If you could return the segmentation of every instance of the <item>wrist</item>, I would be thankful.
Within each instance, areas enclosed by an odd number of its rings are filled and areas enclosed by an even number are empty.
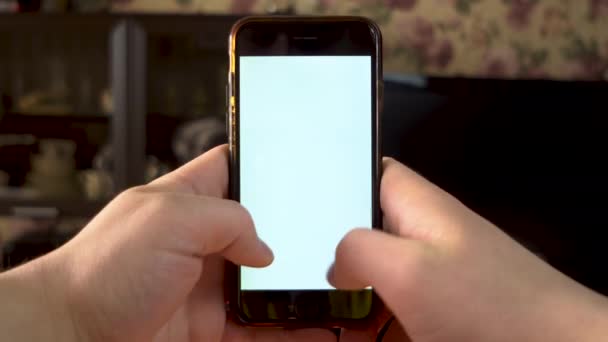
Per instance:
[[[1,274],[0,279],[0,329],[7,340],[22,341],[36,341],[40,340],[57,341],[78,341],[78,332],[74,323],[65,299],[66,295],[58,285],[60,277],[55,270],[50,270],[48,257],[43,257]]]
[[[581,327],[587,327],[587,332],[583,332],[584,336],[579,340],[584,341],[593,342],[603,340],[608,336],[608,298],[600,294],[592,293],[592,297],[589,304],[590,309],[587,316],[581,319],[579,323]]]
[[[575,284],[569,294],[555,298],[553,309],[549,315],[553,318],[551,326],[555,327],[552,330],[556,332],[555,341],[569,341],[592,342],[603,340],[608,336],[608,298],[592,291],[579,284]]]

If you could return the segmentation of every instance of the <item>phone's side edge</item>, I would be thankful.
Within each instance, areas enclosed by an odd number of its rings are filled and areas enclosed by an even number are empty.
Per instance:
[[[374,196],[373,229],[382,230],[382,216],[380,204],[380,190],[383,167],[382,130],[382,115],[384,99],[383,60],[383,43],[381,30],[375,22],[366,18],[360,19],[365,21],[374,37],[375,47],[375,61],[374,65],[375,71],[375,102],[373,142],[374,166],[374,188],[372,192]],[[375,324],[382,315],[384,308],[382,301],[375,291],[373,291],[371,311],[366,323],[370,325]]]
[[[229,65],[229,92],[227,121],[229,136],[229,195],[231,199],[239,201],[239,148],[237,96],[238,81],[236,77],[237,71],[237,37],[240,30],[248,23],[280,19],[289,20],[294,18],[290,16],[278,17],[249,16],[241,19],[234,24],[231,30],[228,43]],[[336,20],[345,21],[354,20],[366,22],[374,36],[375,47],[375,102],[373,142],[374,164],[374,211],[373,215],[374,229],[382,229],[379,197],[380,183],[382,172],[381,121],[381,114],[383,99],[382,61],[382,34],[376,23],[364,17],[345,16],[335,17],[326,17],[310,16],[305,19],[316,20]],[[252,321],[242,312],[238,292],[239,285],[238,267],[230,263],[226,267],[231,279],[226,281],[225,289],[227,305],[231,319],[237,323],[252,326],[268,327],[277,326],[286,326],[286,322],[275,324],[265,324]],[[381,301],[378,296],[374,293],[372,310],[369,316],[357,321],[364,324],[371,323],[382,310]],[[359,325],[351,320],[341,322],[330,327],[355,327]],[[302,327],[297,324],[293,327]]]

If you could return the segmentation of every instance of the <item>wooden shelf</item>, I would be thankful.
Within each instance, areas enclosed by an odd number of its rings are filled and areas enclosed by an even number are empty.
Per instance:
[[[122,19],[134,19],[149,27],[151,33],[194,33],[193,28],[207,28],[218,29],[227,34],[232,24],[242,17],[237,15],[221,14],[190,13],[180,14],[134,13],[121,12],[109,13],[53,13],[35,12],[33,13],[0,13],[0,28],[7,28],[12,31],[35,29],[46,27],[61,31],[73,31],[76,26],[79,31],[88,32],[92,31],[107,30],[111,28],[113,24]],[[221,37],[224,42],[227,35]]]
[[[0,29],[12,31],[34,31],[43,28],[47,28],[61,32],[74,31],[74,27],[77,27],[78,32],[105,31],[109,30],[116,18],[107,14],[92,14],[48,13],[0,13]]]
[[[93,201],[84,199],[27,199],[0,197],[0,215],[12,215],[37,218],[66,217],[94,217],[110,200],[97,200]]]
[[[13,112],[0,116],[0,124],[4,121],[18,121],[29,120],[40,121],[51,120],[58,121],[62,120],[69,121],[86,122],[107,123],[111,119],[111,115],[101,114],[102,113],[82,114],[37,114],[23,113]]]

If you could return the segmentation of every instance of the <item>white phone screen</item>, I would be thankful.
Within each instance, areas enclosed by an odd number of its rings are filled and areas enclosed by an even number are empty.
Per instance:
[[[239,58],[240,67],[239,78],[240,202],[252,215],[258,234],[273,250],[275,258],[271,265],[262,269],[241,267],[241,290],[330,290],[334,288],[326,281],[326,271],[333,261],[337,244],[353,228],[372,228],[372,160],[372,56],[243,56]]]

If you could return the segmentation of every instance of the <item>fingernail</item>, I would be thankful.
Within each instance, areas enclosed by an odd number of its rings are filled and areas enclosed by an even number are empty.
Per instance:
[[[332,284],[333,284],[335,268],[334,264],[332,264],[329,268],[327,272],[326,277],[329,283]]]

